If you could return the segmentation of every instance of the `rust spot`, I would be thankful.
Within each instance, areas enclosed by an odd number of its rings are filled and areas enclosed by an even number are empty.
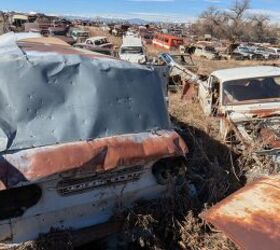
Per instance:
[[[262,144],[264,144],[272,148],[279,148],[280,146],[280,140],[277,135],[273,130],[267,128],[263,128],[262,130],[261,128],[260,134],[262,142]]]
[[[276,115],[274,114],[279,114],[280,110],[278,109],[261,109],[257,110],[254,110],[249,112],[249,113],[257,116],[261,118],[272,116]]]
[[[186,81],[185,80],[182,93],[181,98],[182,99],[192,100],[192,99],[196,97],[197,93],[196,87],[190,82]]]
[[[273,250],[279,249],[280,243],[280,175],[276,176],[266,177],[248,185],[224,200],[209,210],[202,214],[202,218],[208,221],[221,230],[243,249],[254,250],[268,249]]]
[[[2,157],[6,160],[0,162],[0,169],[6,169],[6,172],[0,173],[0,180],[4,180],[7,187],[14,185],[20,181],[31,181],[41,179],[56,174],[74,170],[83,170],[96,172],[100,172],[114,169],[121,166],[123,167],[143,164],[166,157],[183,156],[188,152],[187,146],[181,137],[175,131],[160,131],[155,134],[149,133],[111,137],[87,141],[76,142],[25,150],[12,154],[7,154]]]
[[[88,52],[87,50],[78,50],[68,45],[64,45],[62,41],[60,45],[58,42],[54,43],[53,41],[49,40],[45,40],[41,38],[41,40],[35,41],[34,40],[36,39],[28,39],[17,42],[18,46],[25,51],[47,52],[52,52],[64,55],[78,55],[92,59],[100,58],[109,57],[109,56]]]

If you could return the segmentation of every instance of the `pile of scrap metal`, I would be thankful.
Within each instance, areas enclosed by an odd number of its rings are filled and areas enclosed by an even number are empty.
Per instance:
[[[94,237],[102,237],[102,232],[106,234],[113,230],[107,222],[115,212],[130,205],[137,200],[154,198],[166,192],[170,183],[181,184],[186,171],[185,157],[188,151],[187,146],[181,137],[172,129],[166,105],[160,76],[152,69],[83,50],[78,50],[58,39],[41,37],[37,34],[13,34],[8,33],[0,38],[0,108],[1,112],[0,127],[0,242],[6,245],[19,244],[28,240],[34,240],[41,234],[48,233],[51,229],[77,231],[87,228],[94,230],[94,225],[104,225],[101,232],[95,232]],[[90,233],[86,238],[82,237],[83,242],[94,239]]]

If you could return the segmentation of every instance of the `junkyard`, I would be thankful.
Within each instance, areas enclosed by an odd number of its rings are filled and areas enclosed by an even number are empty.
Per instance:
[[[139,249],[169,249],[280,250],[280,26],[278,22],[263,13],[252,12],[257,1],[237,0],[227,4],[227,9],[219,8],[220,0],[201,9],[197,17],[189,22],[145,20],[104,16],[91,17],[24,11],[3,9],[0,13],[0,182],[0,249],[30,250]],[[139,2],[156,6],[160,3],[172,6],[179,3],[175,1],[128,1],[124,5],[135,5]]]

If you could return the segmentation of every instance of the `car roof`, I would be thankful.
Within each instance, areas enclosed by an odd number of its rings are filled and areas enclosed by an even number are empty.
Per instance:
[[[268,77],[272,76],[272,77],[276,76],[280,76],[280,69],[279,67],[267,66],[253,66],[251,67],[243,67],[227,69],[220,70],[214,71],[211,75],[217,78],[222,82],[234,80],[249,79],[253,78]]]
[[[126,37],[124,37],[123,40],[122,46],[127,47],[127,46],[132,47],[134,46],[141,47],[143,46],[142,41],[142,39],[138,37],[128,36]]]

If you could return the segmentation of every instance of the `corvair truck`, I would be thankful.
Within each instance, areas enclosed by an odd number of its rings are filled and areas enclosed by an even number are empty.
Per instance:
[[[160,77],[153,69],[82,50],[78,50],[55,38],[34,37],[10,33],[0,38],[0,191],[0,243],[9,245],[37,239],[39,235],[48,233],[52,230],[68,230],[75,232],[103,224],[103,232],[112,229],[107,224],[117,208],[130,206],[137,200],[154,198],[166,192],[169,182],[175,183],[184,177],[186,171],[185,158],[188,149],[182,138],[172,129],[166,105]]]

